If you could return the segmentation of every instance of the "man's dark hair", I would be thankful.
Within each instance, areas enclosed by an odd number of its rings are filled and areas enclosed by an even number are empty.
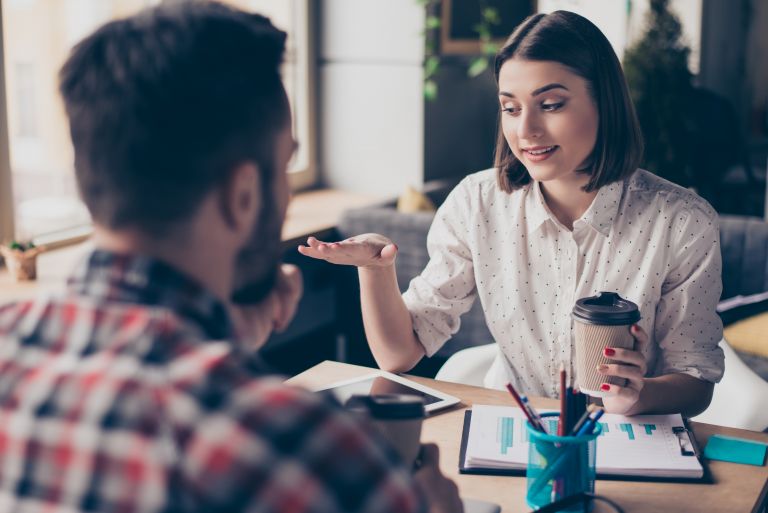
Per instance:
[[[96,222],[111,229],[133,227],[160,236],[195,213],[203,198],[240,163],[251,161],[260,166],[263,193],[262,211],[269,210],[275,136],[289,123],[289,108],[279,73],[286,36],[262,16],[247,13],[213,2],[186,2],[152,8],[128,18],[110,22],[76,45],[60,72],[60,89],[69,119],[75,154],[75,168],[80,193]]]
[[[635,171],[641,161],[643,149],[642,135],[634,108],[619,61],[608,40],[596,26],[584,17],[568,11],[556,11],[549,14],[537,14],[528,18],[518,26],[497,54],[495,61],[495,74],[497,85],[501,67],[508,60],[514,58],[532,61],[553,61],[561,64],[586,81],[590,93],[596,104],[599,118],[597,140],[586,169],[580,170],[591,177],[584,190],[593,191],[609,183],[623,179]],[[530,182],[531,178],[527,170],[511,151],[502,131],[499,121],[495,160],[500,188],[509,192]]]

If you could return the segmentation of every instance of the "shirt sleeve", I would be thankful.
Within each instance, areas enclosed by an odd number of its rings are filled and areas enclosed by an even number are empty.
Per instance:
[[[722,323],[715,309],[722,291],[721,264],[718,215],[707,205],[693,207],[679,214],[673,226],[670,262],[657,308],[654,335],[661,350],[658,368],[662,374],[683,373],[711,382],[717,382],[722,378],[724,367],[724,354],[718,344],[722,338]]]
[[[366,424],[344,411],[328,398],[284,385],[279,381],[262,379],[243,386],[231,395],[227,405],[216,414],[202,416],[185,439],[181,469],[187,501],[194,511],[278,512],[291,511],[307,513],[358,512],[373,513],[398,512],[423,512],[427,509],[424,497],[417,488],[410,473],[398,459],[397,454]]]
[[[460,316],[470,309],[477,295],[471,250],[467,242],[470,228],[467,220],[471,211],[470,198],[471,182],[465,178],[448,196],[437,212],[427,237],[427,246],[429,261],[422,273],[413,279],[403,297],[411,316],[414,330],[428,357],[434,355],[452,335],[458,331],[460,326]]]

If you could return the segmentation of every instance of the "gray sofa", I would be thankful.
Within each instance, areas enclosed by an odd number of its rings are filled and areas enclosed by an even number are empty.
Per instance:
[[[426,236],[433,217],[431,213],[401,214],[395,208],[394,203],[347,211],[343,216],[338,226],[339,236],[343,238],[366,232],[378,232],[388,237],[398,244],[397,276],[400,289],[405,291],[410,280],[422,270],[427,263]],[[768,224],[760,218],[722,215],[721,220],[721,245],[723,257],[723,299],[739,295],[749,295],[768,290]],[[341,329],[349,343],[350,360],[355,363],[368,364],[374,362],[369,355],[359,319],[359,308],[355,309],[359,291],[355,273],[347,269],[341,292],[345,316]],[[463,348],[490,343],[493,339],[488,331],[480,304],[476,302],[472,309],[462,317],[460,329],[444,347],[433,358],[434,362],[421,373],[429,375],[435,370],[453,353]],[[436,205],[440,205],[457,181],[440,181],[427,184],[423,190]],[[768,377],[768,363],[760,359],[742,355],[747,362],[763,377]]]

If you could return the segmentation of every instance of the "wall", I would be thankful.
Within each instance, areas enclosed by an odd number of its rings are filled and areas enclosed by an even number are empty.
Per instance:
[[[424,49],[421,35],[425,18],[424,9],[414,0],[325,0],[319,3],[319,56],[318,69],[319,93],[318,97],[319,119],[318,133],[320,172],[324,185],[360,192],[396,196],[408,185],[420,186],[423,179],[423,125],[422,64]]]
[[[467,77],[467,61],[459,57],[443,57],[437,77],[438,92],[436,100],[425,102],[424,115],[424,153],[425,181],[444,178],[463,177],[469,173],[492,167],[498,115],[498,103],[493,73],[489,70],[475,78]]]

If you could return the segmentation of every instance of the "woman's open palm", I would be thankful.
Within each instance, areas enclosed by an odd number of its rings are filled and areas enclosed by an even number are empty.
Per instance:
[[[341,265],[351,265],[359,267],[385,267],[393,265],[397,252],[397,246],[384,236],[373,233],[359,235],[337,242],[323,242],[313,237],[309,237],[306,246],[299,246],[298,251],[303,255]]]

